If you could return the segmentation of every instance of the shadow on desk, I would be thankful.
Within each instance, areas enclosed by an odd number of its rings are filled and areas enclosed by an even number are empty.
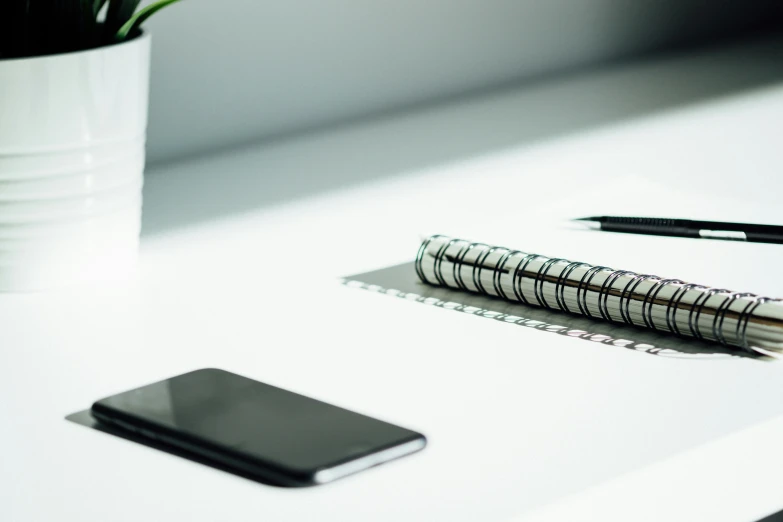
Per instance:
[[[324,129],[219,154],[166,165],[150,166],[145,182],[143,236],[149,236],[370,181],[416,172],[429,167],[536,143],[558,137],[776,83],[783,81],[783,37],[768,37],[758,41],[631,63],[536,83],[510,86],[469,98],[453,99],[366,121],[357,121],[328,131]]]
[[[756,522],[783,522],[783,511],[781,511],[774,514],[764,518]]]
[[[622,324],[618,324],[511,302],[502,299],[463,292],[422,283],[416,276],[414,263],[410,262],[362,274],[346,277],[342,282],[349,287],[359,288],[441,308],[582,340],[607,346],[613,346],[659,356],[695,359],[709,359],[729,357],[738,357],[769,361],[773,358],[716,343],[700,341],[692,338],[683,338],[668,334]]]
[[[100,423],[91,415],[90,410],[85,410],[65,416],[65,419],[76,424],[129,441],[136,443],[202,464],[206,465],[218,470],[227,472],[253,481],[262,484],[275,487],[286,487],[280,485],[267,482],[259,478],[228,467],[195,454],[158,442],[152,441],[123,430],[109,427]]]

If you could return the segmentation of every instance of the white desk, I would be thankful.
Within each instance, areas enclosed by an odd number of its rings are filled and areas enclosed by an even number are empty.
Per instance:
[[[541,346],[519,346],[520,329],[341,286],[336,278],[412,259],[421,233],[440,231],[489,241],[516,232],[515,246],[569,256],[561,235],[515,228],[514,223],[534,215],[543,224],[610,208],[614,213],[699,216],[781,222],[783,87],[783,45],[778,41],[620,68],[506,92],[279,143],[149,170],[139,277],[121,286],[0,297],[0,416],[5,424],[0,434],[0,520],[340,520],[678,520],[751,521],[783,507],[783,416],[770,413],[783,396],[783,365],[756,361],[667,359],[543,334],[523,337]],[[324,487],[295,490],[268,487],[71,423],[63,418],[103,396],[195,368],[218,366],[420,430],[431,439],[426,451]],[[700,241],[687,265],[665,252],[639,256],[651,244],[644,238],[598,235],[588,237],[618,265],[766,294],[783,295],[783,280],[765,281],[761,269],[779,264],[779,246]],[[629,386],[641,405],[676,397],[676,386],[713,375],[717,395],[700,397],[705,410],[673,418],[664,404],[653,412],[627,407],[628,434],[650,414],[665,420],[647,440],[626,444],[609,433],[604,444],[579,449],[583,429],[601,411],[596,403],[578,403],[579,386],[590,386],[590,375],[609,379],[619,359],[642,372],[657,371],[669,391]],[[669,436],[687,424],[699,434],[699,414],[720,433],[722,403],[740,430],[709,440]],[[563,419],[542,400],[531,401],[533,374],[559,382],[541,395],[574,406]],[[554,438],[564,450],[545,456],[557,465],[535,460],[529,441]],[[731,403],[732,389],[756,388],[761,398],[749,407]],[[585,457],[572,467],[561,459],[571,454]],[[549,433],[550,424],[568,429]]]

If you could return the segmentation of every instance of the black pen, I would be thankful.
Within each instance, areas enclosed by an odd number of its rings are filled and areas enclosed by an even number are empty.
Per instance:
[[[783,226],[773,225],[735,223],[695,220],[641,217],[601,216],[581,218],[572,220],[594,229],[606,231],[640,234],[741,241],[771,243],[783,243]]]

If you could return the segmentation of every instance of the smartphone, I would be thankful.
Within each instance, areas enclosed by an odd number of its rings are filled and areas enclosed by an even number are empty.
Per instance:
[[[287,486],[305,486],[325,483],[423,449],[427,443],[423,434],[320,401],[219,369],[201,369],[102,399],[94,403],[90,412],[99,422],[122,429],[155,442],[169,445],[238,472],[275,484]]]

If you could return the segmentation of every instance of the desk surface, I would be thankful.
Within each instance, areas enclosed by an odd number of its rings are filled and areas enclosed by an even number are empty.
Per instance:
[[[766,281],[763,272],[779,263],[779,247],[661,238],[650,255],[647,239],[585,236],[553,232],[566,217],[604,213],[651,214],[781,223],[780,128],[783,113],[783,47],[778,40],[621,68],[488,96],[320,134],[149,170],[145,198],[145,223],[138,278],[121,285],[37,294],[0,296],[0,414],[3,418],[0,519],[14,521],[184,519],[195,521],[261,518],[272,520],[648,520],[751,521],[783,507],[783,404],[783,365],[755,361],[669,359],[532,332],[521,347],[519,329],[340,286],[339,277],[411,260],[421,234],[441,232],[567,256],[588,250],[616,265],[766,294],[783,295],[783,280]],[[65,417],[103,396],[198,367],[221,367],[426,432],[431,446],[419,454],[324,487],[296,490],[271,488],[67,422]],[[627,415],[628,424],[600,425],[602,407],[578,397],[587,388]],[[709,383],[710,394],[686,398],[700,409],[677,408],[678,388],[695,379]],[[758,392],[758,399],[747,405],[731,399],[747,388]],[[644,374],[635,385],[633,373],[613,383],[619,366]],[[515,225],[529,219],[556,225],[529,230]],[[688,263],[666,254],[674,246],[688,250]],[[653,417],[662,421],[647,432],[637,430]],[[619,383],[630,402],[614,403]],[[547,399],[520,402],[538,392]],[[602,440],[589,430],[608,430]],[[567,427],[556,434],[548,426]]]

